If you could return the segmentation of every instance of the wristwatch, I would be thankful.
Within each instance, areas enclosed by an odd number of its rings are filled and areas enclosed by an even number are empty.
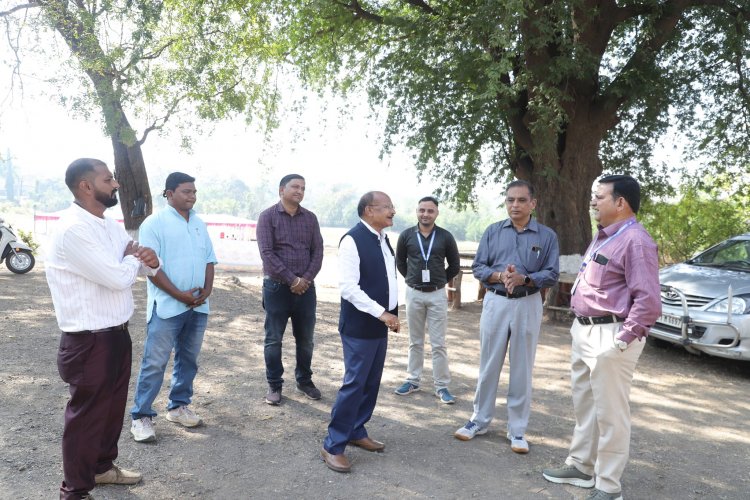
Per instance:
[[[524,285],[529,285],[531,281],[531,278],[527,275],[525,275],[524,278]]]
[[[628,348],[629,344],[623,340],[617,339],[615,342],[616,346],[622,351],[626,350]]]

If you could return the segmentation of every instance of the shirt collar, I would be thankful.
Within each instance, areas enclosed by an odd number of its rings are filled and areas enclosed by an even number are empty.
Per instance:
[[[623,225],[636,221],[636,216],[631,216],[631,217],[610,225],[606,227],[600,226],[602,225],[597,225],[599,232],[609,237],[616,233]]]
[[[523,230],[529,230],[535,232],[539,232],[538,224],[537,220],[533,217],[531,217],[529,222]],[[501,228],[509,227],[515,229],[511,220],[512,219],[508,218],[501,224]]]
[[[71,207],[75,212],[78,217],[84,217],[87,221],[95,223],[102,226],[106,224],[106,214],[101,218],[93,214],[75,202],[71,204]]]
[[[360,220],[362,223],[369,231],[378,236],[378,238],[382,240],[384,236],[384,231],[382,234],[378,232],[362,219],[360,217]]]
[[[277,212],[282,212],[286,213],[286,211],[281,201],[280,201],[276,204],[276,208]],[[299,205],[297,213],[294,215],[300,215],[306,213],[307,211],[303,206]]]
[[[181,213],[175,209],[175,208],[168,204],[167,203],[166,208],[168,210],[174,215],[187,222],[192,219],[195,214],[194,208],[189,210],[189,215],[188,219],[190,220],[185,220]]]

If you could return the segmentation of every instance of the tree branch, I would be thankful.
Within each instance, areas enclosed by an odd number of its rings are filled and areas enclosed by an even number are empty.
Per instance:
[[[425,2],[422,0],[404,0],[405,2],[426,12],[430,14],[436,15],[438,12]]]
[[[350,11],[354,14],[355,19],[366,19],[380,24],[384,21],[383,17],[377,14],[364,10],[361,6],[358,0],[350,0],[350,2],[346,3],[338,1],[334,2]]]
[[[28,3],[15,6],[5,11],[0,11],[0,17],[5,17],[9,16],[18,11],[22,10],[26,10],[26,9],[39,7],[41,5],[35,0],[30,0]]]
[[[668,2],[661,6],[655,6],[652,4],[633,4],[616,8],[614,18],[617,23],[636,17],[655,13],[657,8],[662,11],[668,10],[672,6],[678,5],[683,10],[698,7],[717,7],[731,14],[747,13],[748,9],[741,6],[730,0],[684,0],[682,1],[676,1]]]
[[[136,142],[140,147],[144,144],[150,132],[157,130],[161,130],[172,115],[178,107],[181,102],[185,96],[175,99],[170,107],[167,111],[165,115],[159,118],[155,119],[153,123],[148,127],[144,131],[142,137]]]

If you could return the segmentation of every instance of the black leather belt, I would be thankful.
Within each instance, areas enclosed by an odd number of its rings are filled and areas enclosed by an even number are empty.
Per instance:
[[[446,285],[444,284],[440,286],[417,286],[408,284],[408,286],[416,290],[423,292],[432,292],[443,289]]]
[[[123,324],[115,326],[102,329],[95,330],[91,330],[76,332],[70,332],[76,334],[93,334],[127,330],[128,326],[128,322],[123,323]]]
[[[576,316],[576,318],[580,324],[585,325],[609,324],[618,322],[622,322],[626,319],[615,315],[609,315],[605,316],[595,317],[590,317]]]
[[[521,292],[515,292],[510,294],[505,291],[493,289],[494,288],[487,288],[487,290],[497,295],[503,296],[509,299],[513,299],[520,298],[532,295],[537,293],[541,290],[538,288],[530,290],[526,290]]]

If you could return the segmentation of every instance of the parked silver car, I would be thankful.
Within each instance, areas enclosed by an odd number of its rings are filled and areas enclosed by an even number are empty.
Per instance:
[[[719,243],[686,262],[667,267],[660,271],[661,293],[663,312],[649,333],[653,338],[684,346],[688,351],[735,359],[750,360],[750,232]]]

